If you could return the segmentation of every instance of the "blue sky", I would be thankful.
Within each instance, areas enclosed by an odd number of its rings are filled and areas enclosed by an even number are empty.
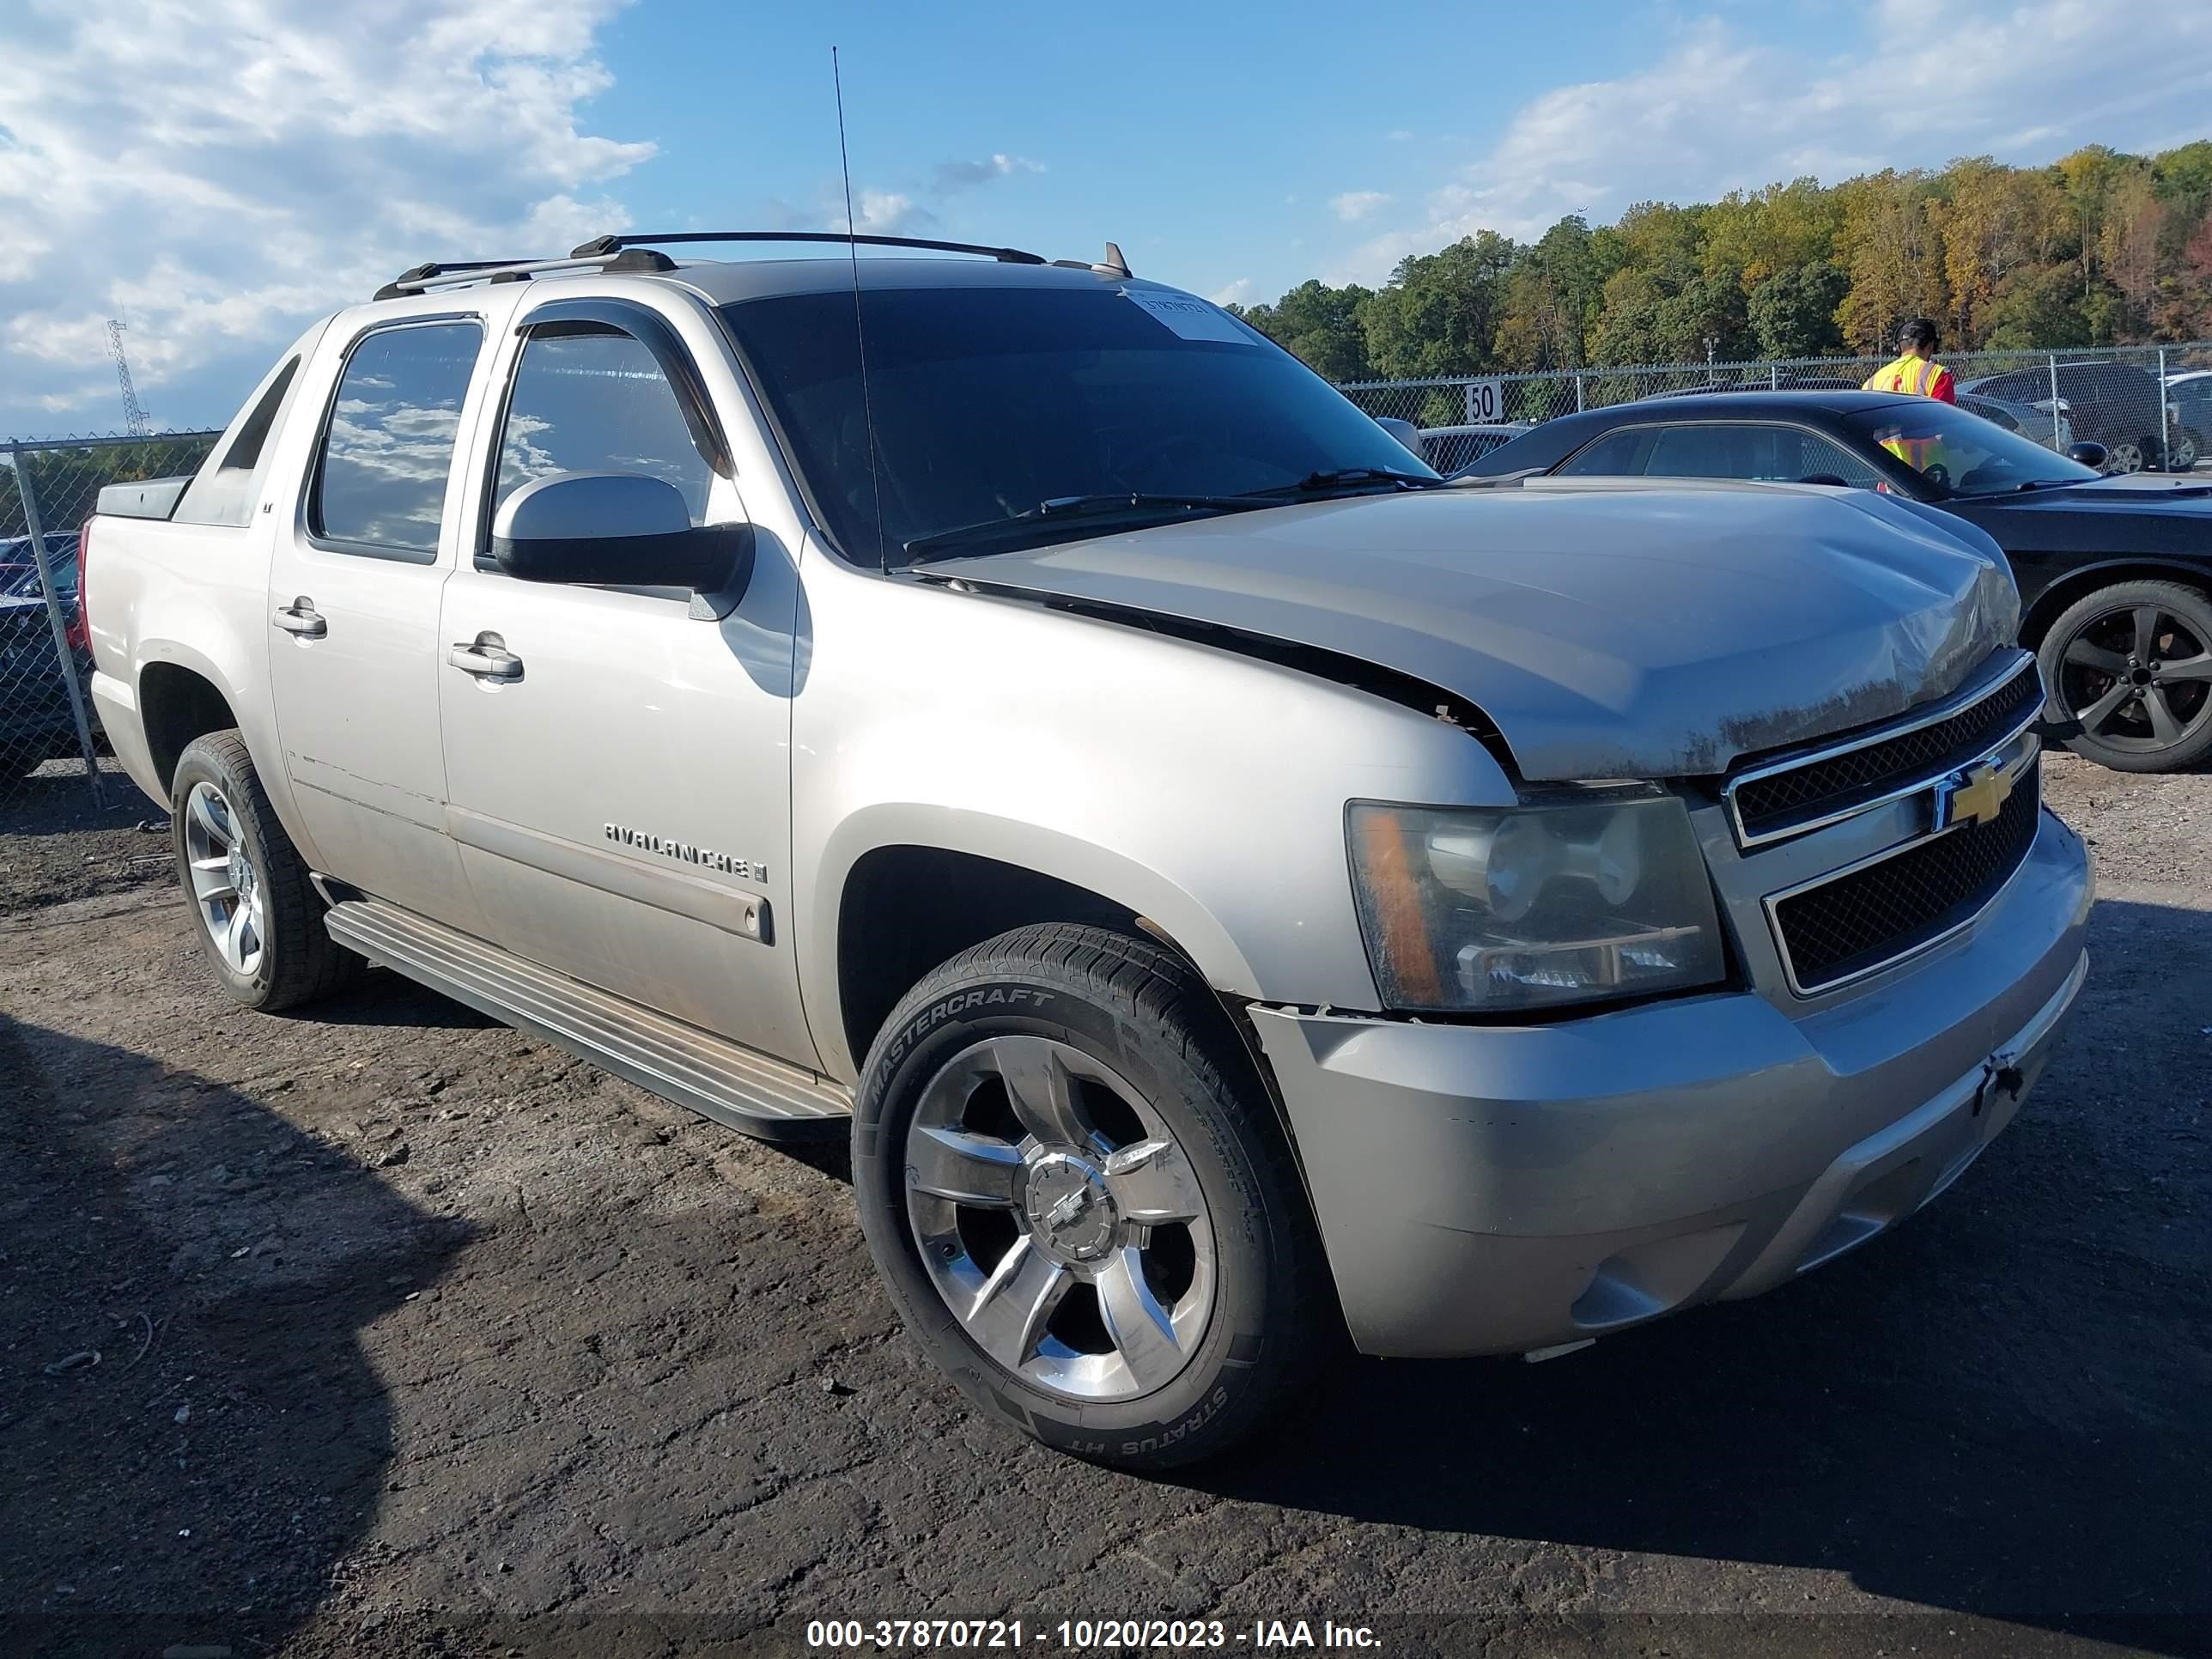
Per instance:
[[[1980,153],[2035,163],[2093,139],[2146,150],[2212,135],[2212,6],[2161,8],[2154,50],[2102,0],[1873,0],[1872,3],[1493,6],[1119,3],[1115,6],[762,4],[634,0],[0,0],[0,430],[25,435],[113,429],[121,419],[103,325],[124,318],[143,398],[161,426],[220,425],[272,356],[307,323],[421,258],[556,251],[605,228],[828,227],[842,220],[829,47],[842,48],[857,209],[869,226],[1091,257],[1110,236],[1140,271],[1217,298],[1267,299],[1308,276],[1380,283],[1398,258],[1484,226],[1522,236],[1577,209],[1604,221],[1639,198],[1701,199],[1808,172],[1826,178]],[[1884,58],[1915,39],[1935,50]]]

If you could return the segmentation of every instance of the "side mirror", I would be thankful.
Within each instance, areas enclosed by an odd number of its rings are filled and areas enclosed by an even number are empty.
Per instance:
[[[2084,441],[2072,445],[2067,451],[2068,459],[2101,472],[2109,462],[2109,453],[2105,446],[2100,443]]]
[[[752,532],[750,525],[693,526],[682,494],[664,479],[629,473],[563,473],[535,481],[517,490],[502,503],[494,522],[491,553],[502,570],[519,580],[551,583],[679,587],[712,594],[742,587],[750,573]]]
[[[1376,422],[1413,455],[1425,461],[1425,453],[1418,429],[1413,423],[1401,417],[1376,417]]]

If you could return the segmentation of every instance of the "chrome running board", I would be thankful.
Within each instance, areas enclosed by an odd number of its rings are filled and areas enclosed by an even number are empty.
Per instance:
[[[318,881],[332,902],[325,919],[328,932],[340,945],[506,1024],[547,1040],[652,1092],[747,1134],[771,1139],[824,1139],[846,1133],[851,1114],[851,1093],[842,1085],[516,956],[511,952],[382,900],[353,895]]]

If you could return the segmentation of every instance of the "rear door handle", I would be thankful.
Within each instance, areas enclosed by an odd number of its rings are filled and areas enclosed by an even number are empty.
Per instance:
[[[501,635],[486,631],[470,642],[456,642],[448,649],[448,664],[476,678],[506,682],[520,681],[523,677],[523,659],[506,649]]]
[[[305,638],[318,639],[325,637],[328,631],[326,620],[314,610],[312,600],[303,594],[298,597],[289,605],[278,608],[274,614],[274,625],[285,631]]]

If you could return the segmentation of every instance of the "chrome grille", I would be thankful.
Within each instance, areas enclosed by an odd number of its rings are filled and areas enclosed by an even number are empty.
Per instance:
[[[1803,995],[1816,993],[1874,970],[1954,932],[1980,912],[2021,866],[2035,838],[2039,817],[2039,763],[2029,762],[1994,820],[1960,824],[1807,887],[1769,900],[1768,908],[1792,989]]]
[[[1725,790],[1740,843],[1747,848],[1802,832],[1870,805],[1927,787],[1936,779],[2009,740],[2034,720],[2044,699],[2041,684],[2032,659],[2021,653],[2012,672],[1994,688],[1969,698],[1962,707],[1932,711],[1903,729],[1880,731],[1803,755],[1761,763],[1729,781]]]

